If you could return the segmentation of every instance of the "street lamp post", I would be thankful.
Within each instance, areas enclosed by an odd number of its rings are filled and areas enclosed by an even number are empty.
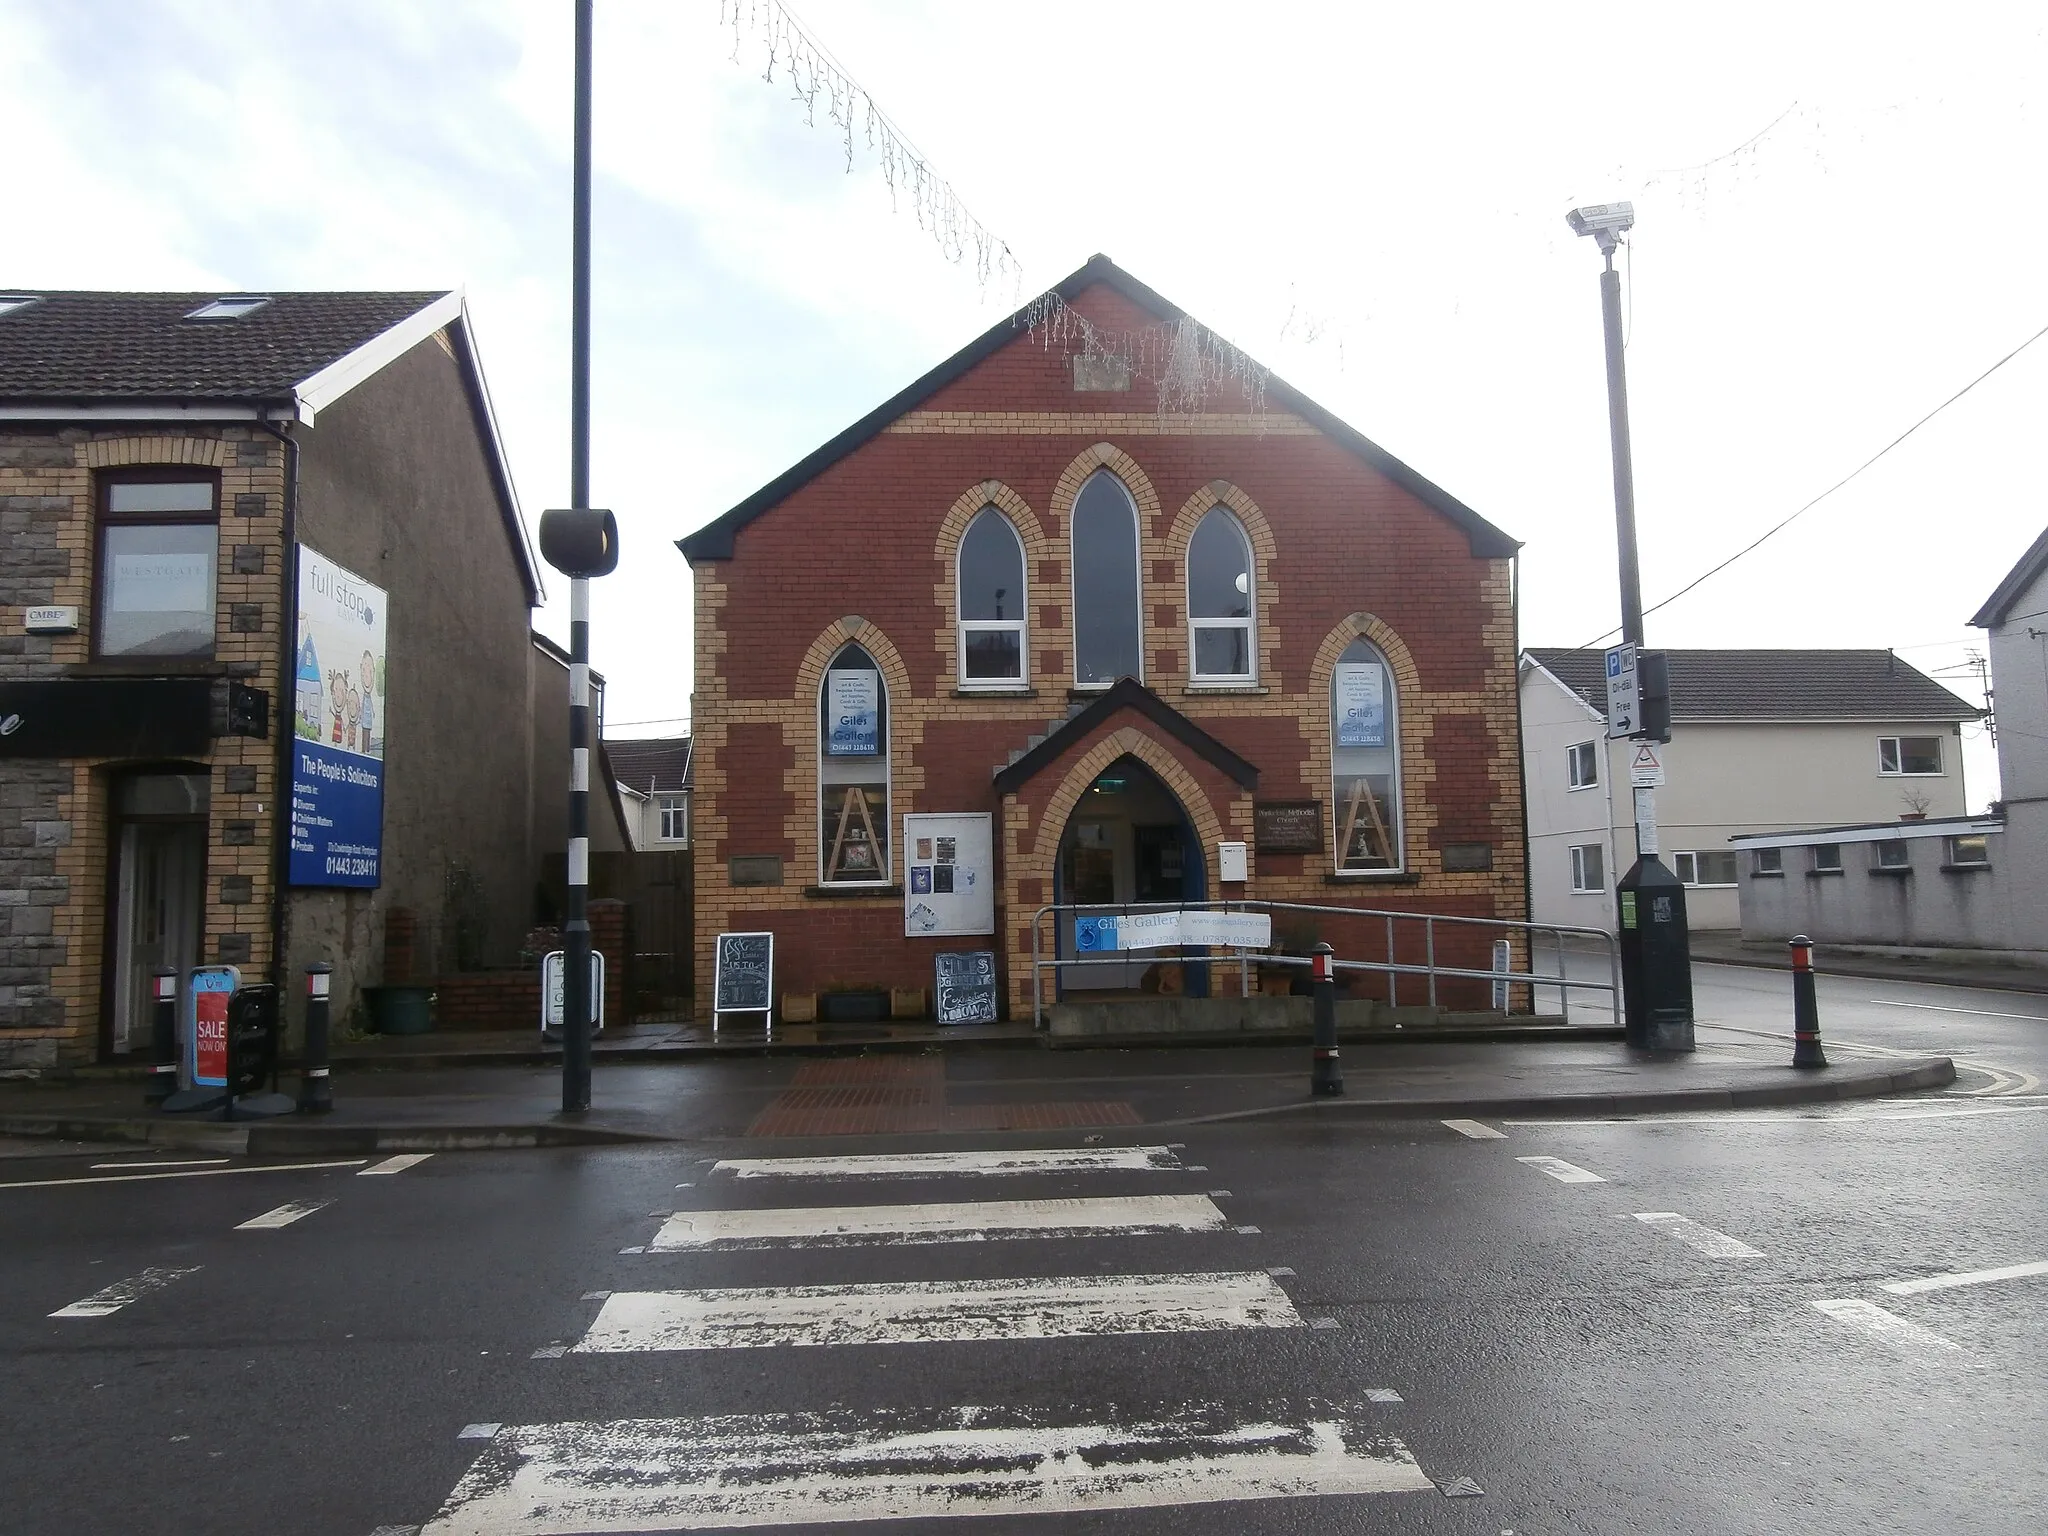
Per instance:
[[[1659,858],[1654,785],[1635,783],[1632,773],[1637,859],[1616,886],[1627,1042],[1642,1049],[1683,1051],[1695,1049],[1685,888]],[[1663,655],[1645,652],[1619,277],[1612,258],[1623,234],[1633,227],[1633,206],[1626,202],[1576,208],[1566,215],[1568,224],[1579,235],[1592,237],[1604,258],[1601,288],[1624,646],[1634,648],[1644,704],[1627,735],[1631,739],[1669,741],[1668,676]]]
[[[540,550],[550,565],[570,578],[569,740],[571,761],[566,860],[566,906],[563,933],[563,1113],[587,1111],[591,1101],[591,937],[587,906],[590,762],[592,755],[589,652],[589,581],[616,568],[619,536],[612,512],[589,507],[591,100],[593,0],[576,0],[572,271],[571,508],[546,510],[540,524]]]

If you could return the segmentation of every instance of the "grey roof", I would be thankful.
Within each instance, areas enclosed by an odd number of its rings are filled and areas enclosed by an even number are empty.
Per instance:
[[[736,532],[883,431],[890,423],[1028,332],[1035,306],[1055,294],[1069,302],[1097,283],[1108,286],[1159,319],[1171,323],[1189,318],[1184,311],[1119,267],[1099,253],[1032,304],[1021,308],[725,513],[676,542],[690,562],[734,559]],[[1508,558],[1520,548],[1520,543],[1320,405],[1274,375],[1266,384],[1267,398],[1300,417],[1464,531],[1473,556],[1481,558]]]
[[[1674,720],[1746,720],[1799,721],[1830,720],[1954,721],[1979,719],[1983,712],[1886,650],[1667,649]],[[1602,713],[1606,708],[1604,652],[1590,649],[1531,648],[1525,653]]]
[[[0,313],[0,402],[126,400],[290,400],[294,387],[442,297],[444,292],[303,292],[274,294],[266,304],[238,319],[199,321],[184,316],[224,294],[17,290],[0,289],[5,295],[38,295],[36,302]]]
[[[641,793],[674,792],[688,787],[691,737],[631,739],[606,738],[603,744],[615,781]]]
[[[2048,565],[2048,530],[2044,530],[2002,581],[1991,596],[1970,621],[1971,626],[1992,629],[2005,623],[2013,605]]]

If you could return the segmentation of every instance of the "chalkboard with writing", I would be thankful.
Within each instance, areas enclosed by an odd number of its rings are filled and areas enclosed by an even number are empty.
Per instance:
[[[769,932],[734,932],[718,934],[715,953],[715,1012],[770,1012],[773,998],[773,934]]]
[[[936,955],[936,1012],[941,1024],[997,1021],[997,984],[993,950],[963,952],[941,952]]]

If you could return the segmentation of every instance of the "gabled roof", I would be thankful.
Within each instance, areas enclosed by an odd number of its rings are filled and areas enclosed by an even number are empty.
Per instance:
[[[617,782],[641,794],[679,791],[688,787],[691,749],[691,737],[631,739],[606,738],[604,744]]]
[[[890,424],[1024,334],[1033,309],[1026,305],[715,520],[676,542],[689,561],[732,559],[737,531],[879,434]],[[1521,546],[1516,540],[1276,376],[1269,378],[1264,391],[1269,400],[1306,421],[1466,532],[1473,556],[1505,559]],[[1099,254],[1044,295],[1070,302],[1092,286],[1106,285],[1165,323],[1187,319],[1185,312]]]
[[[1984,713],[1886,650],[1667,649],[1674,721],[1719,721],[1959,721],[1978,719]],[[1529,648],[1525,654],[1604,715],[1606,705],[1604,652],[1590,649]]]
[[[227,296],[217,292],[161,293],[12,289],[0,291],[31,302],[0,306],[0,421],[152,420],[297,422],[312,428],[319,413],[430,336],[445,330],[463,376],[478,435],[531,604],[545,594],[490,400],[462,291],[292,292],[242,295],[262,302],[237,318],[195,319],[192,313]]]
[[[1122,709],[1134,709],[1248,790],[1257,790],[1260,770],[1133,678],[1125,677],[1056,727],[1038,743],[993,775],[998,793],[1011,793],[1055,761],[1078,740]]]
[[[1999,585],[1991,596],[1970,621],[1972,626],[1990,629],[2005,623],[2012,607],[2048,565],[2048,530],[2043,531]]]

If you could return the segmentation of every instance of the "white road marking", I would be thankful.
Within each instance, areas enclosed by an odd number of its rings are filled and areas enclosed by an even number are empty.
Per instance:
[[[152,1267],[131,1278],[123,1280],[49,1314],[50,1318],[93,1318],[109,1315],[187,1275],[198,1272],[199,1266],[184,1267]]]
[[[1516,1158],[1518,1162],[1528,1165],[1563,1183],[1576,1184],[1606,1182],[1603,1177],[1571,1163],[1550,1156],[1523,1156]]]
[[[100,1163],[89,1165],[93,1170],[123,1170],[140,1171],[156,1169],[182,1168],[221,1165],[228,1163],[231,1159],[220,1157],[216,1158],[168,1161],[113,1163]]]
[[[0,1188],[31,1188],[105,1184],[166,1179],[360,1166],[368,1160],[363,1158],[341,1160],[249,1167],[204,1168],[188,1171],[126,1174],[31,1181],[0,1182]]]
[[[572,1352],[583,1353],[1035,1338],[1305,1326],[1302,1317],[1273,1278],[1262,1272],[1209,1272],[613,1293]]]
[[[1912,1295],[2010,1279],[2048,1275],[2048,1261],[2036,1261],[2003,1267],[1969,1272],[1952,1272],[1906,1281],[1886,1283],[1880,1288],[1893,1295]]]
[[[1635,1220],[1665,1232],[1708,1256],[1720,1258],[1755,1258],[1764,1256],[1763,1252],[1739,1240],[1673,1212],[1634,1213]]]
[[[1952,1109],[1906,1108],[1929,1101],[1881,1100],[1874,1103],[1899,1105],[1897,1109],[1872,1114],[1841,1108],[1792,1113],[1739,1110],[1695,1115],[1662,1115],[1618,1116],[1588,1119],[1515,1120],[1503,1123],[1524,1127],[1569,1127],[1694,1125],[1741,1128],[1759,1123],[1854,1124],[1886,1124],[1924,1120],[1968,1118],[2047,1111],[2048,1104],[2031,1104],[2002,1107],[1976,1106]]]
[[[433,1153],[408,1153],[391,1156],[372,1166],[359,1170],[358,1176],[393,1175],[422,1163],[431,1157]]]
[[[681,1212],[669,1217],[647,1250],[656,1252],[791,1246],[892,1245],[1037,1237],[1140,1234],[1173,1231],[1220,1231],[1228,1224],[1224,1215],[1207,1195],[1160,1195],[1152,1196]]]
[[[1186,1171],[1171,1148],[1159,1146],[1121,1147],[1102,1146],[1066,1149],[956,1151],[723,1160],[715,1162],[712,1172],[727,1172],[738,1178],[791,1177],[820,1178],[928,1177],[955,1175],[983,1176],[1100,1171]]]
[[[489,1422],[468,1424],[459,1432],[458,1440],[491,1440],[503,1426],[499,1423]]]
[[[1859,1328],[1884,1342],[1912,1361],[1923,1364],[1971,1364],[1958,1344],[1930,1330],[1861,1299],[1813,1300],[1813,1307],[1835,1320]]]
[[[290,1225],[333,1202],[327,1200],[302,1200],[288,1203],[237,1225],[236,1230],[262,1230],[277,1229]]]
[[[1868,1004],[1967,1015],[2048,1023],[2048,1015],[2001,1012],[1944,1005],[1938,1005],[1881,999],[1865,999]]]
[[[1505,1133],[1476,1120],[1466,1119],[1445,1119],[1440,1123],[1470,1139],[1480,1140],[1495,1139],[1506,1139]]]
[[[1388,1405],[1398,1405],[1404,1402],[1402,1395],[1396,1390],[1384,1388],[1376,1388],[1367,1390],[1366,1396],[1369,1403]]]
[[[1346,1413],[1313,1411],[1240,1418],[1199,1405],[1133,1423],[1059,1423],[1005,1408],[628,1420],[506,1427],[488,1445],[420,1536],[568,1536],[574,1533],[813,1527],[849,1522],[978,1516],[1026,1517],[1283,1498],[1429,1492],[1434,1488],[1399,1438],[1371,1432]]]

